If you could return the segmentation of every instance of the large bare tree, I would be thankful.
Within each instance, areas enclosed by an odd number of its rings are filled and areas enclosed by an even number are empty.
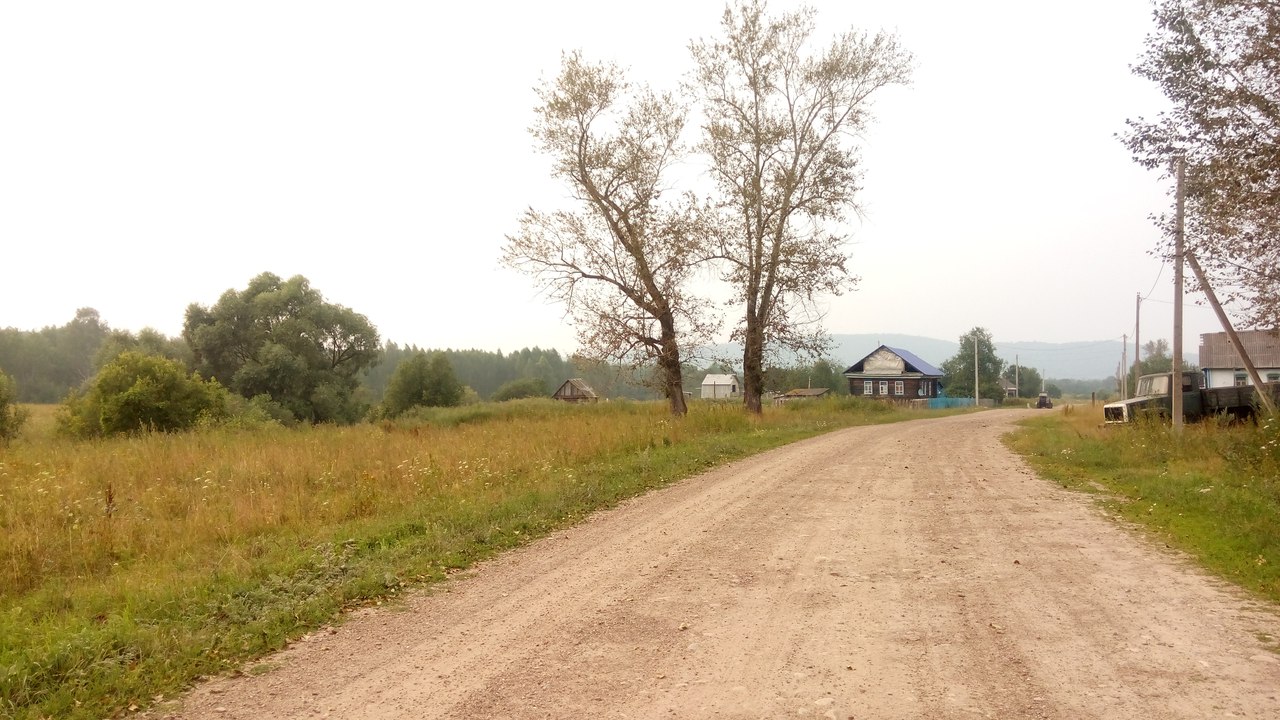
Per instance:
[[[824,295],[839,294],[858,281],[846,269],[846,236],[841,224],[855,208],[861,173],[856,141],[869,122],[869,99],[878,89],[909,80],[911,59],[892,35],[845,32],[823,47],[811,48],[815,12],[807,8],[773,17],[760,0],[747,0],[724,11],[721,38],[691,45],[696,65],[692,83],[706,120],[701,148],[708,156],[729,226],[720,236],[717,255],[745,313],[733,336],[743,345],[744,403],[749,410],[760,413],[765,355],[780,346],[818,357],[828,342],[815,301]]]
[[[1145,53],[1133,71],[1159,85],[1171,102],[1171,108],[1154,119],[1129,119],[1129,130],[1122,138],[1139,164],[1169,173],[1180,156],[1186,163],[1186,241],[1231,311],[1248,325],[1270,328],[1280,327],[1280,3],[1273,0],[1161,0],[1154,10],[1155,30],[1147,39]],[[1174,253],[1171,217],[1157,219],[1166,232],[1157,253],[1170,258]]]
[[[675,415],[686,413],[681,370],[681,343],[703,343],[715,328],[706,303],[688,290],[699,259],[705,257],[703,222],[693,200],[668,191],[665,177],[680,157],[686,110],[670,96],[631,86],[616,66],[587,63],[577,53],[565,55],[559,75],[539,89],[540,103],[531,133],[554,161],[553,174],[567,183],[579,207],[551,212],[526,211],[519,232],[507,238],[503,263],[532,275],[552,298],[564,302],[575,321],[583,356],[657,366],[660,385]]]

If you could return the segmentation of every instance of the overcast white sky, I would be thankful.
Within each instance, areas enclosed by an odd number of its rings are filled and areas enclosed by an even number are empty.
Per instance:
[[[207,304],[261,272],[305,276],[329,299],[369,316],[384,338],[424,346],[514,350],[531,344],[571,351],[575,344],[561,307],[542,301],[529,279],[498,267],[499,248],[525,207],[555,205],[564,196],[527,135],[538,81],[555,73],[564,49],[622,63],[635,80],[672,88],[689,68],[688,42],[717,33],[722,1],[664,0],[627,4],[564,0],[525,3],[323,2],[42,2],[0,4],[0,326],[34,329],[68,322],[78,307],[93,306],[112,327],[179,334],[188,303]],[[819,38],[852,26],[895,31],[918,61],[913,84],[878,97],[875,123],[865,138],[865,220],[852,226],[851,267],[863,279],[857,291],[830,302],[827,329],[834,333],[904,333],[951,340],[980,324],[1002,342],[1113,340],[1133,331],[1135,293],[1153,291],[1141,317],[1143,338],[1171,337],[1172,272],[1147,254],[1158,238],[1147,217],[1168,207],[1167,183],[1133,164],[1115,136],[1128,116],[1153,115],[1163,103],[1155,88],[1129,73],[1151,24],[1149,0],[1082,0],[1062,4],[1017,0],[818,0]],[[1211,312],[1188,303],[1186,348],[1194,352],[1199,333],[1219,330]]]

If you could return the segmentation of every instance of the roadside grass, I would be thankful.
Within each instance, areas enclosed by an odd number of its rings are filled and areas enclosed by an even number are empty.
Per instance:
[[[1023,422],[1023,428],[1006,439],[1010,447],[1021,454],[1041,475],[1074,490],[1095,494],[1108,511],[1136,524],[1164,542],[1187,553],[1211,571],[1273,602],[1280,602],[1280,419],[1262,419],[1258,425],[1209,421],[1186,425],[1180,437],[1164,424],[1149,422],[1126,426],[1103,426],[1101,408],[1072,407]]]
[[[949,414],[898,410],[851,397],[768,408],[761,418],[748,415],[738,405],[694,403],[687,418],[673,420],[660,403],[619,402],[580,406],[533,400],[424,412],[415,418],[373,425],[162,434],[73,442],[34,430],[0,451],[0,717],[29,718],[112,718],[172,697],[200,677],[240,668],[255,659],[363,604],[380,603],[637,494],[741,457],[840,427]]]

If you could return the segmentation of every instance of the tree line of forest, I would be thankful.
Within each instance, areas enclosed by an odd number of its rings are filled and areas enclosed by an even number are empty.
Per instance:
[[[584,378],[603,398],[657,398],[654,369],[601,362],[534,347],[508,353],[479,350],[429,350],[382,341],[368,318],[345,307],[331,304],[301,275],[286,280],[263,272],[242,290],[228,289],[211,308],[195,303],[187,308],[182,336],[174,339],[150,328],[136,333],[111,328],[93,308],[81,308],[67,324],[34,331],[0,329],[0,399],[4,437],[12,437],[20,424],[15,403],[63,403],[58,426],[70,436],[91,436],[142,430],[180,430],[200,425],[320,422],[348,423],[397,416],[418,407],[452,406],[469,402],[548,396],[570,377]],[[827,360],[805,367],[768,369],[771,385],[780,390],[803,385],[843,388],[839,366]],[[715,363],[704,370],[687,364],[692,394],[706,371],[733,371]]]
[[[171,338],[149,327],[136,333],[111,328],[94,308],[82,308],[65,325],[45,327],[39,330],[0,329],[0,369],[15,382],[15,402],[50,405],[65,400],[68,394],[93,378],[102,367],[126,350],[133,350],[178,361],[189,371],[194,369],[194,353],[182,337]],[[473,349],[431,349],[385,341],[378,362],[360,373],[357,393],[368,405],[380,402],[392,375],[402,361],[418,353],[442,352],[459,382],[484,400],[493,399],[500,389],[520,383],[538,388],[531,395],[549,395],[568,378],[583,378],[601,397],[652,400],[661,396],[653,386],[653,369],[598,362],[537,347],[508,352]],[[825,387],[839,393],[849,392],[842,365],[835,360],[820,360],[808,365],[770,366],[766,371],[766,392],[782,392],[799,387]],[[685,363],[685,391],[697,397],[702,377],[709,373],[740,373],[720,361],[703,364]]]

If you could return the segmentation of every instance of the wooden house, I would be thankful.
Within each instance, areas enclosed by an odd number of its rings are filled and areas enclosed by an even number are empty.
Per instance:
[[[898,401],[938,397],[941,393],[940,381],[944,375],[941,371],[908,351],[883,345],[847,369],[842,375],[850,380],[850,395]]]
[[[595,391],[583,380],[578,377],[565,381],[553,395],[553,399],[569,402],[597,402],[599,398]]]

